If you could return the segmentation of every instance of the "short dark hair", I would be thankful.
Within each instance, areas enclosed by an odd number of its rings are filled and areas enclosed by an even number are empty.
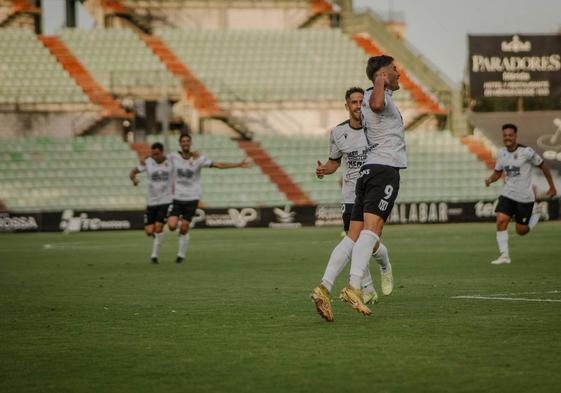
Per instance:
[[[349,100],[351,95],[355,93],[359,93],[364,94],[364,90],[362,88],[358,87],[352,87],[348,89],[345,94],[345,100]]]
[[[393,57],[385,55],[381,55],[379,56],[369,57],[366,69],[366,74],[369,80],[374,81],[374,77],[377,71],[386,66],[390,64],[394,61]]]
[[[181,140],[185,137],[189,138],[189,140],[192,140],[192,138],[190,134],[186,133],[182,134],[179,137],[179,142],[181,142]]]
[[[513,133],[517,133],[517,126],[511,123],[507,123],[502,125],[502,130],[504,131],[506,129],[511,129],[515,132]]]
[[[162,143],[158,142],[156,142],[151,145],[151,149],[157,149],[161,151],[164,151],[164,147]]]

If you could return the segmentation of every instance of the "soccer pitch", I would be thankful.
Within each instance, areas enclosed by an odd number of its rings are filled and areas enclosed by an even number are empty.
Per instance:
[[[561,222],[540,223],[532,234],[520,238],[510,231],[511,265],[493,266],[488,263],[497,256],[494,224],[387,226],[384,236],[393,266],[396,287],[393,294],[372,307],[374,315],[366,318],[335,298],[347,277],[348,267],[341,276],[333,294],[334,323],[327,323],[316,314],[308,294],[321,278],[329,254],[339,239],[340,228],[193,230],[186,262],[176,265],[177,235],[166,233],[158,266],[149,264],[150,240],[139,231],[72,234],[8,234],[0,236],[1,392],[335,392],[554,392],[561,386]],[[372,264],[375,284],[379,289],[379,272]]]

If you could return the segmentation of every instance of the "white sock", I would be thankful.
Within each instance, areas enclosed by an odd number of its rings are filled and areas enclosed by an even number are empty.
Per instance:
[[[358,239],[352,251],[352,259],[349,284],[354,288],[357,289],[361,288],[362,279],[366,272],[373,249],[377,242],[379,242],[379,237],[373,232],[369,230],[362,230]]]
[[[161,233],[154,233],[153,240],[152,251],[151,258],[158,258],[159,254],[159,250],[161,243],[163,239],[163,232]]]
[[[372,275],[371,277],[370,269],[367,267],[366,271],[361,283],[361,288],[362,292],[369,293],[371,293],[375,291],[373,284]]]
[[[185,258],[185,256],[190,235],[188,233],[183,235],[181,233],[179,236],[179,247],[177,256],[183,258]]]
[[[530,230],[535,227],[538,223],[541,217],[541,215],[540,213],[536,213],[531,216],[529,220],[528,226]]]
[[[508,243],[508,232],[509,231],[506,230],[502,231],[497,231],[496,233],[496,237],[499,250],[501,255],[509,256]]]
[[[332,251],[321,284],[331,292],[332,288],[337,277],[350,260],[353,247],[355,243],[347,236],[345,236]]]
[[[381,243],[380,243],[378,248],[377,251],[372,254],[374,258],[380,266],[380,270],[383,272],[387,271],[390,264],[387,248]]]

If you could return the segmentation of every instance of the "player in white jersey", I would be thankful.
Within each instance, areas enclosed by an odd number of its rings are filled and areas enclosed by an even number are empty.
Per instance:
[[[151,147],[151,155],[142,160],[140,164],[131,170],[129,177],[135,186],[139,184],[137,174],[143,172],[147,172],[148,186],[148,191],[147,206],[145,216],[145,234],[153,237],[153,243],[151,257],[151,262],[157,265],[160,245],[163,239],[163,230],[166,219],[169,206],[172,200],[173,172],[173,168],[171,162],[167,160],[164,154],[164,146],[160,143],[154,143]]]
[[[532,187],[532,166],[540,167],[549,185],[546,195],[552,199],[557,193],[549,168],[542,158],[530,147],[524,146],[517,143],[517,127],[513,124],[504,124],[502,127],[504,148],[500,149],[497,154],[494,172],[485,180],[486,187],[501,178],[503,171],[505,175],[505,186],[495,209],[497,230],[496,237],[500,255],[492,264],[511,264],[508,245],[508,233],[507,229],[510,219],[514,216],[516,223],[516,232],[522,236],[527,234],[537,223],[539,219],[539,214],[532,215],[535,197]]]
[[[363,221],[351,221],[351,214],[355,200],[355,188],[360,169],[364,163],[368,150],[368,146],[361,122],[361,106],[364,93],[363,89],[355,87],[348,90],[345,95],[346,102],[345,106],[349,113],[349,119],[332,129],[330,136],[330,152],[329,159],[324,165],[318,160],[316,171],[316,176],[321,179],[326,175],[332,174],[340,167],[342,158],[344,169],[342,191],[342,214],[344,229],[346,235],[331,253],[321,284],[312,291],[311,297],[319,314],[328,321],[333,321],[333,316],[329,297],[336,278],[350,260],[352,249],[362,229]],[[378,297],[374,288],[369,269],[367,269],[361,285],[362,294],[364,303],[376,302]],[[374,253],[377,260],[378,254]]]
[[[399,73],[392,57],[383,55],[369,58],[366,70],[367,77],[373,82],[373,87],[366,90],[361,106],[362,122],[369,147],[365,164],[361,168],[356,188],[356,198],[351,217],[352,221],[363,221],[363,227],[352,251],[349,285],[341,291],[340,298],[351,305],[355,310],[365,315],[370,315],[371,311],[364,303],[360,288],[362,279],[368,269],[369,260],[373,250],[379,250],[382,246],[380,240],[384,224],[390,214],[398,194],[400,178],[399,171],[407,167],[405,148],[405,134],[403,118],[392,100],[393,91],[399,90]],[[387,295],[393,291],[393,278],[386,247],[382,247],[388,263],[381,267],[383,280],[385,272],[388,278],[385,286],[382,280],[382,292]]]
[[[179,152],[168,155],[168,159],[172,162],[174,169],[174,190],[173,199],[168,218],[168,227],[173,232],[179,225],[179,245],[176,262],[180,263],[184,260],[189,238],[188,234],[190,223],[196,211],[197,206],[202,195],[202,188],[200,180],[202,168],[206,167],[222,169],[239,168],[246,168],[251,166],[251,162],[246,160],[236,163],[232,163],[216,162],[202,155],[191,153],[191,148],[192,140],[190,134],[182,134],[179,139],[179,143],[181,150]]]

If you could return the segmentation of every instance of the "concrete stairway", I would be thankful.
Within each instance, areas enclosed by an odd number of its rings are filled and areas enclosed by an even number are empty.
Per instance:
[[[48,36],[39,37],[43,44],[59,62],[81,88],[94,104],[101,106],[103,110],[102,117],[130,118],[131,116],[122,109],[118,101],[113,98],[110,93],[99,84],[95,80],[85,67],[78,60],[58,37]]]
[[[287,199],[298,205],[309,205],[314,203],[295,182],[287,175],[261,146],[258,142],[252,141],[240,141],[239,146],[244,149],[248,157],[252,158],[255,163],[261,168],[262,172],[270,178],[271,182],[276,185],[280,192],[282,192],[286,195]]]

